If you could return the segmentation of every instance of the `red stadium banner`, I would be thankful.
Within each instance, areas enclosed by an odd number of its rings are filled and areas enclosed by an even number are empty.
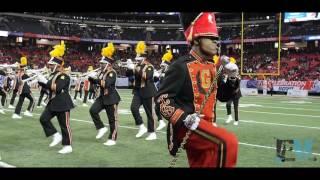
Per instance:
[[[289,89],[294,90],[306,90],[310,92],[316,93],[320,93],[320,81],[318,80],[311,80],[307,81],[267,81],[267,87],[269,91],[272,86],[274,91],[287,92]],[[253,80],[241,80],[240,87],[243,88],[256,88],[259,90],[263,90],[263,86],[265,86],[264,81],[262,80],[255,80],[251,79]]]
[[[306,90],[310,91],[313,87],[314,85],[314,81],[267,81],[268,85],[268,87],[271,87],[271,83],[273,85],[274,91],[277,91],[286,92],[290,89],[297,90]],[[259,88],[257,89],[262,89],[263,87],[263,81],[258,81],[257,87]]]

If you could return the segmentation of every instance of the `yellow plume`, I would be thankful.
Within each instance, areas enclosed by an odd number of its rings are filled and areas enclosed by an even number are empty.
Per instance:
[[[61,58],[64,54],[65,50],[65,46],[64,41],[63,42],[62,40],[60,45],[56,45],[52,48],[55,48],[50,52],[50,56],[53,57],[59,57]]]
[[[162,61],[165,62],[171,62],[171,61],[173,57],[171,50],[168,50],[167,53],[164,54],[162,58]]]
[[[110,59],[112,59],[112,56],[115,50],[113,43],[109,42],[111,43],[108,43],[108,46],[102,49],[101,54],[101,55]]]
[[[217,65],[219,62],[219,56],[215,55],[213,57],[214,64]]]
[[[20,58],[20,65],[24,66],[27,65],[27,58],[24,56]]]
[[[143,41],[139,41],[136,47],[136,52],[138,55],[145,54],[146,46],[145,42]]]
[[[230,63],[231,63],[235,64],[236,62],[235,58],[231,57],[230,58]]]

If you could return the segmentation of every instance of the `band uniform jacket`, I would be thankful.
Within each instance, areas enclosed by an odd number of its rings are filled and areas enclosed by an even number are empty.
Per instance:
[[[105,72],[98,75],[98,79],[94,79],[90,77],[89,78],[90,82],[92,82],[92,84],[96,84],[99,85],[100,91],[99,97],[97,98],[102,98],[103,100],[103,104],[105,105],[109,105],[118,104],[121,99],[116,89],[116,82],[117,74],[115,70],[111,69],[110,69]]]
[[[47,92],[50,90],[47,89],[47,85],[45,83],[39,82],[38,83],[39,87],[40,85],[40,91],[43,92]]]
[[[59,72],[55,72],[50,75],[50,76],[45,88],[49,89],[49,101],[47,105],[47,107],[50,111],[57,112],[63,112],[68,111],[73,108],[74,108],[74,105],[70,96],[69,91],[70,77],[67,75],[63,73]],[[56,84],[56,86],[53,85]]]
[[[155,96],[157,91],[154,82],[154,76],[153,78],[154,71],[154,67],[149,63],[143,63],[136,65],[134,69],[132,70],[128,70],[127,73],[128,76],[134,75],[133,91],[133,95],[134,94],[141,96],[143,98],[150,98]]]
[[[12,80],[11,79],[10,77],[6,75],[6,73],[2,70],[0,70],[0,78],[1,76],[0,82],[1,80],[0,85],[0,89],[1,87],[4,91],[8,92],[9,91],[11,87],[10,88],[11,84],[10,86]]]
[[[6,77],[7,77],[5,72],[2,70],[0,70],[0,89],[5,89],[6,83],[7,85],[6,81]]]
[[[19,85],[18,90],[19,94],[27,94],[31,93],[30,87],[28,83],[29,82],[23,82],[23,80],[27,79],[30,77],[26,74],[21,75],[23,76],[18,76],[18,83]]]
[[[228,77],[225,83],[223,80],[223,76],[220,76],[218,79],[218,83],[219,87],[217,93],[217,97],[221,102],[225,102],[229,101],[229,100],[234,98],[238,99],[242,96],[240,88],[240,77],[238,77],[233,80],[232,80],[229,78]]]
[[[16,74],[13,79],[12,78],[13,83],[12,87],[13,91],[18,92],[19,86],[19,78]]]
[[[216,77],[216,68],[213,62],[199,61],[201,58],[191,51],[190,54],[181,57],[174,61],[169,67],[162,82],[161,82],[159,90],[156,97],[158,103],[160,107],[160,111],[163,117],[169,121],[167,132],[167,138],[168,148],[171,155],[175,155],[181,142],[188,129],[184,126],[183,121],[188,115],[199,111],[202,101],[204,101],[206,94],[210,86]],[[209,121],[212,125],[214,121],[214,115],[213,110],[216,99],[217,89],[221,88],[216,85],[210,94],[207,102],[204,107],[204,109],[201,113],[205,116],[201,120]],[[213,147],[208,147],[208,144],[203,144],[202,141],[198,141],[199,135],[192,133],[189,138],[194,140],[192,146],[198,149],[207,149]],[[188,142],[185,147],[189,146]]]

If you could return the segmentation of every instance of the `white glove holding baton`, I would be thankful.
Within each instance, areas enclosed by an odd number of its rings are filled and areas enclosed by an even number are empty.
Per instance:
[[[196,130],[202,117],[204,117],[204,115],[196,113],[192,113],[194,114],[189,114],[183,121],[185,126],[189,129],[193,131]]]

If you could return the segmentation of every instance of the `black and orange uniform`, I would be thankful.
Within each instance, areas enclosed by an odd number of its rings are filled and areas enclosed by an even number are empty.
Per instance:
[[[46,84],[42,83],[43,82],[38,82],[38,84],[40,88],[40,95],[38,101],[37,106],[40,106],[43,98],[45,94],[47,96],[44,101],[48,100],[49,95],[49,91],[46,87]]]
[[[70,126],[70,111],[74,106],[71,97],[69,93],[70,81],[70,77],[62,72],[56,71],[50,75],[48,82],[46,83],[46,87],[49,91],[49,100],[47,105],[42,113],[40,117],[40,122],[47,137],[51,136],[57,132],[56,128],[53,125],[51,121],[52,118],[57,117],[61,129],[62,137],[62,145],[71,145],[72,141],[72,134]]]
[[[132,90],[133,97],[131,105],[131,111],[135,121],[136,126],[137,125],[141,125],[143,124],[143,120],[140,114],[139,109],[142,104],[143,106],[147,116],[148,122],[148,132],[155,132],[155,122],[157,118],[155,111],[155,104],[154,97],[156,94],[156,86],[155,88],[153,73],[154,75],[154,69],[153,65],[146,60],[144,60],[144,61],[136,65],[134,69],[132,70],[128,70],[127,75],[129,76],[134,75],[133,92]]]
[[[166,71],[168,70],[168,68],[170,65],[173,58],[173,55],[171,50],[170,47],[167,46],[166,48],[166,52],[163,56],[162,59],[162,63],[160,64],[161,70],[160,68],[159,76],[158,81],[159,79],[159,84],[157,90],[159,90],[161,84],[163,79],[164,79]],[[160,108],[158,103],[156,103],[155,108],[156,113],[158,120],[158,121],[162,120],[162,117],[160,112]]]
[[[17,86],[19,86],[17,94],[19,94],[19,99],[17,105],[15,109],[15,114],[20,115],[23,103],[25,98],[26,98],[29,100],[29,104],[27,110],[30,112],[32,112],[34,108],[35,103],[34,98],[32,95],[32,93],[29,85],[27,81],[23,81],[29,78],[29,76],[23,72],[25,71],[23,70],[22,70],[19,72],[18,79],[17,83],[20,84]]]
[[[13,77],[15,78],[12,78],[13,83],[12,84],[12,88],[13,92],[12,90],[13,93],[10,100],[10,105],[12,105],[13,107],[15,99],[17,95],[19,87],[18,78],[18,73],[15,73],[17,74]]]
[[[75,101],[79,92],[80,98],[82,97],[83,82],[80,77],[76,80],[75,91],[74,99]]]
[[[38,81],[45,83],[45,88],[49,90],[49,100],[45,108],[40,117],[40,123],[47,137],[51,136],[57,133],[57,130],[51,122],[52,118],[56,117],[58,121],[61,130],[62,138],[62,145],[67,146],[71,146],[72,142],[72,133],[70,125],[70,110],[74,108],[74,105],[71,97],[69,93],[71,78],[67,74],[63,72],[64,61],[62,57],[64,54],[65,49],[65,45],[63,40],[60,45],[55,45],[53,50],[50,53],[51,58],[48,62],[49,66],[55,66],[51,71],[53,72],[49,76],[48,81],[43,77],[42,79],[40,75]]]
[[[88,94],[89,101],[91,99],[95,99],[95,93],[97,85],[92,83],[91,84],[91,85],[89,89],[89,96]]]
[[[0,70],[0,90],[1,102],[1,106],[4,107],[5,105],[6,100],[8,92],[8,77],[4,71],[2,70]]]
[[[106,110],[107,115],[109,121],[110,129],[108,140],[109,139],[116,141],[117,139],[119,119],[118,118],[118,105],[121,99],[120,98],[119,94],[116,89],[116,82],[117,74],[115,70],[110,67],[108,67],[105,72],[101,72],[98,76],[98,79],[90,78],[89,79],[92,84],[98,84],[100,88],[100,94],[99,96],[92,105],[90,109],[90,114],[97,130],[101,129],[101,128],[105,127],[99,115],[99,114],[102,110]]]
[[[241,97],[242,96],[240,88],[240,81],[241,81],[240,77],[232,78],[228,77],[225,83],[226,83],[226,86],[230,88],[225,88],[231,91],[227,93],[232,94],[231,98],[227,101],[226,106],[227,111],[227,115],[231,115],[231,105],[233,102],[234,108],[235,121],[239,121],[239,115],[238,111],[239,107],[239,100]],[[220,83],[224,83],[223,81]]]

